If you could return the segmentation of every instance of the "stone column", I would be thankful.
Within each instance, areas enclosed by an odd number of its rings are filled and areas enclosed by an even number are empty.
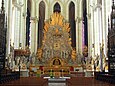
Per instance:
[[[36,27],[35,29],[36,24],[35,26],[35,21],[33,17],[31,17],[30,22],[30,50],[32,54],[34,52],[35,54],[35,35],[36,37],[35,31]]]
[[[30,25],[30,49],[32,54],[33,52],[36,53],[38,44],[37,45],[38,35],[38,18],[34,17],[31,17],[30,22],[31,22]]]
[[[25,49],[26,41],[26,21],[27,13],[26,15],[27,11],[27,0],[25,0],[21,3],[23,3],[23,6],[21,10],[21,27],[20,25],[21,29],[21,44],[23,49]]]
[[[19,29],[20,26],[19,25],[20,21],[19,23],[20,19],[19,16],[20,18],[20,13],[18,8],[16,6],[15,8],[15,19],[14,23],[15,21],[14,25],[14,29],[15,27],[14,32],[14,48],[17,49],[19,48],[20,40],[20,27]]]
[[[91,3],[90,5],[91,11],[91,25],[90,29],[91,35],[90,34],[91,38],[91,41],[90,39],[91,43],[90,42],[91,54],[93,58],[95,54],[95,48],[94,50],[95,42],[95,35],[94,28],[95,30],[94,25],[94,20],[95,22],[94,17],[94,4]]]
[[[104,0],[102,0],[103,4],[102,2],[102,12],[103,26],[103,39],[104,49],[104,53],[107,57],[106,53],[107,55],[107,42],[108,38],[107,40],[108,28],[108,15],[106,15],[106,11],[107,13],[106,8],[106,1]],[[110,1],[109,0],[109,2],[110,2]]]
[[[79,0],[78,11],[79,11],[78,15],[80,16],[77,17],[78,21],[78,53],[82,55],[82,29],[83,25],[82,27],[83,23],[82,25],[83,22],[82,20],[83,20],[82,16],[83,18],[83,5],[82,7],[83,3],[82,5],[83,1],[81,0]]]
[[[24,30],[25,28],[23,26],[24,22],[23,17],[23,8],[24,4],[22,3],[20,3],[19,6],[20,6],[19,10],[20,14],[19,23],[19,43],[21,43],[21,48],[23,49],[25,45],[23,43],[23,39],[25,38],[24,35]]]
[[[21,47],[23,46],[21,46],[22,44],[23,35],[22,31],[23,33],[22,22],[22,8],[24,4],[22,3],[14,3],[15,9],[15,16],[14,27],[15,25],[14,29],[15,27],[14,32],[14,48],[18,48],[17,49]],[[20,46],[20,44],[21,44],[21,45]]]
[[[79,24],[77,18],[76,20],[76,51],[78,54],[78,46],[79,42],[78,37],[79,39],[78,30],[79,30],[78,27],[79,29],[78,24]]]
[[[99,28],[98,21],[99,23],[98,18],[98,13],[97,8],[94,12],[94,28],[95,38],[95,42],[94,47],[95,45],[94,49],[95,47],[95,55],[99,54],[97,55],[99,55],[100,48],[99,50],[100,46],[99,48]]]
[[[100,44],[102,44],[102,33],[103,35],[102,30],[102,26],[101,22],[102,24],[101,11],[101,5],[98,3],[96,6],[94,12],[95,14],[94,19],[95,17],[94,21],[95,20],[94,24],[95,22],[95,28],[94,26],[95,30],[95,55],[98,55],[96,54],[100,55]]]
[[[92,8],[91,13],[92,17],[91,18],[91,23],[90,32],[92,33],[91,36],[91,42],[90,47],[91,45],[90,49],[91,47],[91,54],[93,58],[95,53],[94,48],[94,43],[95,37],[94,33],[95,35],[94,28],[94,10]]]
[[[35,23],[35,52],[37,52],[38,44],[38,20],[39,20],[36,16]]]
[[[10,52],[10,41],[11,37],[10,39],[11,31],[11,25],[12,25],[11,21],[12,17],[11,18],[12,12],[12,0],[11,1],[9,0],[8,3],[8,11],[7,22],[8,20],[7,29],[7,36],[6,41],[7,39],[6,50],[7,48],[6,53],[7,56]]]
[[[78,17],[78,36],[79,34],[78,39],[78,44],[79,48],[78,46],[78,51],[82,56],[82,17]]]
[[[89,58],[92,54],[91,55],[92,49],[92,35],[91,22],[91,13],[89,13],[87,14],[88,24],[88,30],[87,28],[88,32],[88,56]]]
[[[39,5],[38,1],[34,1],[35,5],[35,10],[34,8],[35,12],[35,19],[34,17],[35,25],[35,41],[34,46],[35,44],[34,52],[37,52],[38,42],[38,27],[39,15]],[[47,9],[46,7],[45,11]]]
[[[36,24],[35,17],[36,19],[35,14],[36,13],[35,10],[36,12],[34,5],[35,7],[35,3],[36,2],[32,1],[31,6],[31,12],[30,25],[30,49],[31,53],[35,53],[35,44],[36,38],[35,39],[36,36],[36,32],[35,34],[36,28]]]
[[[97,7],[98,18],[98,22],[99,36],[99,48],[98,46],[99,50],[99,59],[100,57],[99,62],[100,70],[102,70],[102,61],[103,57],[101,48],[103,43],[102,40],[103,33],[102,28],[103,30],[102,26],[102,22],[101,9],[101,4],[99,3],[98,2]]]
[[[92,36],[93,38],[92,33],[91,20],[91,11],[90,2],[92,1],[88,0],[87,1],[87,19],[88,25],[87,23],[88,27],[87,26],[88,34],[88,57],[92,56]]]

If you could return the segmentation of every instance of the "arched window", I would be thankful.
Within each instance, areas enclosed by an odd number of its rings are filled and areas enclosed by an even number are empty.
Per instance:
[[[75,18],[75,4],[72,2],[70,2],[69,7],[69,16],[70,28],[71,28],[70,33],[72,40],[72,47],[76,47],[76,31]]]
[[[42,0],[39,5],[39,16],[38,29],[38,47],[39,49],[42,45],[43,33],[44,22],[45,18],[45,4]]]
[[[30,33],[30,19],[31,13],[30,15],[31,11],[31,2],[32,1],[28,0],[27,5],[27,11],[26,24],[26,47],[28,45],[29,46],[30,45],[29,41],[30,39],[30,35],[29,37]]]
[[[61,8],[58,2],[54,5],[54,9],[53,12],[59,12],[60,13],[61,12]]]

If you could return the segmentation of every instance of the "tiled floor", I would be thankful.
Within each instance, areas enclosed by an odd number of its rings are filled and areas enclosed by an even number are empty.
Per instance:
[[[95,80],[94,78],[79,77],[77,77],[69,79],[65,82],[61,83],[63,82],[55,82],[51,83],[53,82],[48,82],[48,80],[46,79],[34,77],[29,77],[27,78],[21,78],[18,80],[17,80],[7,83],[0,85],[1,86],[115,86],[115,85],[103,82]]]

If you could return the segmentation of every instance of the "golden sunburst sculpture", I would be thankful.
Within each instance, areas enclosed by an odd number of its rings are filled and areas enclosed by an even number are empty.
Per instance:
[[[54,15],[51,16],[51,20],[49,22],[45,22],[44,29],[44,34],[43,45],[44,43],[46,38],[46,34],[50,26],[52,26],[56,25],[61,26],[63,31],[65,31],[69,33],[70,31],[70,27],[69,23],[67,23],[63,21],[64,19],[62,15],[60,13],[56,12],[52,14]],[[68,40],[69,42],[67,43],[71,45],[71,40],[70,39],[72,38],[69,38]],[[56,33],[58,33],[58,30],[56,30]]]
[[[51,20],[50,25],[56,25],[63,26],[63,17],[59,14],[61,13],[56,12],[51,16]]]
[[[69,23],[67,23],[63,22],[63,18],[64,19],[62,15],[59,13],[56,12],[52,14],[54,15],[51,16],[51,21],[49,22],[45,22],[44,28],[45,32],[47,32],[50,26],[57,25],[61,26],[62,28],[63,26],[63,31],[65,31],[69,32],[70,31],[70,27]]]

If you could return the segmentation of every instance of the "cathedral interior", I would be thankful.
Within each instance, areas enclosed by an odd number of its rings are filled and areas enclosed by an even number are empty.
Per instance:
[[[93,80],[97,80],[108,83],[115,84],[115,0],[0,0],[0,8],[1,6],[0,13],[0,84],[5,85],[5,83],[10,83],[8,84],[13,86],[18,85],[26,86],[23,83],[24,80],[26,85],[32,86],[31,83],[36,83],[36,86],[41,82],[40,86],[80,86],[76,81],[80,81],[78,83],[86,83],[84,84],[90,83],[87,86],[101,86],[99,82]],[[61,85],[59,82],[65,82],[66,84]],[[16,80],[21,80],[18,82],[13,82]],[[108,86],[104,83],[103,85]],[[52,82],[52,84],[48,82]],[[58,85],[54,83],[58,83]],[[81,86],[85,86],[87,85],[83,85]],[[108,85],[111,86],[113,85]],[[91,83],[90,82],[91,79]]]

